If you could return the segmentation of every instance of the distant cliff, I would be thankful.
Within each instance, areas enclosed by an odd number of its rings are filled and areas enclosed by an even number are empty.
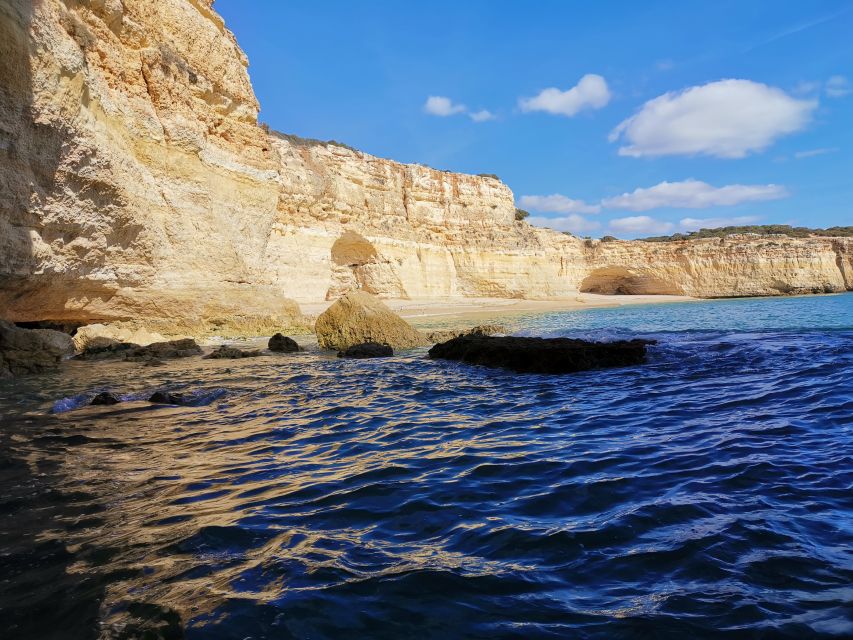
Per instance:
[[[495,178],[456,174],[377,158],[345,147],[271,133],[257,123],[258,106],[248,77],[246,58],[208,0],[90,0],[86,2],[7,0],[0,4],[0,223],[0,316],[13,320],[60,320],[76,322],[132,318],[185,326],[258,328],[297,321],[297,302],[325,299],[355,286],[386,296],[417,298],[431,296],[566,297],[583,290],[611,293],[681,293],[697,296],[769,295],[853,289],[853,240],[737,237],[666,243],[585,241],[515,221],[511,189]]]

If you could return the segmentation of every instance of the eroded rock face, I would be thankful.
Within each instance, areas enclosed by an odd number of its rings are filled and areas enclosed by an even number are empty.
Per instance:
[[[7,321],[0,320],[0,378],[48,371],[57,368],[64,357],[73,353],[73,342],[69,335],[61,332],[47,329],[25,329],[17,327]]]
[[[320,347],[325,349],[344,350],[352,346],[367,343],[375,343],[387,345],[399,349],[411,348],[427,344],[424,336],[417,331],[374,296],[361,291],[351,291],[344,295],[316,319],[315,330]]]
[[[92,348],[105,345],[110,341],[117,343],[128,343],[143,346],[158,342],[163,342],[167,340],[163,335],[140,328],[125,327],[119,323],[112,325],[106,325],[99,323],[79,327],[73,337],[74,345],[76,350],[82,352]]]
[[[580,290],[614,293],[680,293],[697,296],[767,295],[853,289],[853,239],[740,238],[679,243],[589,242],[515,221],[513,194],[499,179],[453,173],[381,159],[339,145],[323,144],[268,132],[257,123],[258,105],[248,77],[246,58],[207,0],[65,2],[60,0],[6,0],[0,4],[0,264],[0,310],[8,320],[83,323],[135,320],[159,334],[265,335],[304,323],[296,302],[333,299],[352,287],[383,297],[572,297]]]
[[[481,335],[465,335],[431,347],[429,354],[430,358],[456,360],[471,364],[497,368],[504,368],[521,373],[563,374],[592,369],[638,365],[644,363],[646,356],[646,346],[655,342],[637,339],[625,341],[595,342],[565,338],[505,337],[493,337]]]

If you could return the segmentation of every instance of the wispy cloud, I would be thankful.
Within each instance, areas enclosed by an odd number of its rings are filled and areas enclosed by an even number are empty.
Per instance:
[[[715,187],[699,180],[690,179],[679,182],[663,182],[648,188],[639,188],[631,192],[602,200],[602,206],[611,209],[625,209],[635,211],[644,211],[661,208],[683,208],[698,209],[719,206],[732,206],[746,202],[772,200],[786,197],[788,193],[784,187],[775,184],[761,185],[744,185],[738,184]]]
[[[792,26],[786,29],[776,33],[744,49],[743,54],[758,48],[790,36],[807,30],[824,23],[831,21],[849,11],[851,7],[846,8],[828,15],[821,16],[812,20]]]
[[[573,213],[594,214],[600,212],[601,208],[600,205],[586,203],[582,200],[571,199],[561,194],[552,194],[550,195],[525,195],[520,197],[518,201],[520,207],[526,209],[539,212],[568,213]]]
[[[450,98],[443,96],[429,96],[426,101],[423,108],[425,112],[431,115],[442,117],[446,117],[465,112],[467,108],[462,104],[454,104]]]
[[[600,109],[607,105],[611,97],[611,93],[605,80],[602,76],[594,74],[587,74],[572,88],[563,90],[553,87],[542,90],[539,94],[533,97],[519,99],[519,106],[523,112],[534,112],[539,111],[561,116],[571,117],[586,109]]]
[[[483,109],[478,111],[468,113],[469,117],[475,122],[483,122],[490,121],[496,119],[496,116],[491,112],[487,110]]]
[[[679,227],[685,231],[695,231],[704,228],[710,229],[731,226],[738,226],[754,224],[761,219],[756,216],[738,216],[740,217],[691,218],[684,218],[679,221]]]
[[[446,117],[463,114],[467,114],[471,120],[478,123],[490,121],[496,119],[496,115],[486,109],[482,109],[475,111],[470,111],[464,104],[454,103],[451,98],[444,96],[429,96],[426,101],[423,107],[424,112],[430,115],[441,117]]]
[[[826,95],[831,98],[837,98],[849,95],[853,90],[849,81],[845,76],[840,75],[836,75],[829,78],[826,83],[825,90]]]
[[[609,136],[610,142],[621,141],[620,155],[633,157],[677,155],[706,155],[724,158],[741,158],[750,153],[762,151],[780,137],[800,130],[806,126],[818,104],[816,100],[795,99],[780,89],[747,80],[732,79],[691,87],[681,91],[667,93],[645,103],[638,112],[618,125]]]
[[[839,151],[839,147],[833,147],[829,148],[819,148],[808,150],[799,151],[794,153],[794,159],[803,159],[817,156],[832,153]]]
[[[649,216],[632,216],[610,220],[609,227],[613,232],[619,234],[637,235],[640,234],[661,234],[670,232],[675,226],[671,223],[655,219]]]
[[[568,231],[575,234],[580,234],[595,231],[601,228],[601,224],[593,220],[589,220],[578,214],[571,214],[566,216],[558,217],[532,216],[527,219],[529,223],[535,226],[548,228],[560,231]]]

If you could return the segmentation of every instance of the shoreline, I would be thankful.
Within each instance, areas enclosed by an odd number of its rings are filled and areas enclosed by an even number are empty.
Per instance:
[[[574,298],[544,300],[501,298],[429,298],[412,300],[400,299],[382,299],[383,303],[401,317],[415,326],[439,322],[443,323],[464,320],[495,318],[525,314],[537,314],[599,308],[616,308],[630,305],[699,302],[704,299],[687,296],[669,295],[614,295],[579,293]],[[334,301],[300,304],[303,314],[309,317],[315,317],[327,309]]]

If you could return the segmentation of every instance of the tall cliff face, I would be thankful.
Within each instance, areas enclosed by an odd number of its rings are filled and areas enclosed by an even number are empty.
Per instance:
[[[382,295],[402,297],[446,296],[563,297],[582,291],[680,293],[703,296],[757,295],[852,289],[851,241],[740,238],[682,243],[588,242],[514,221],[513,193],[497,179],[448,173],[376,158],[341,146],[318,144],[269,133],[257,124],[258,106],[248,79],[246,58],[207,0],[8,0],[0,3],[0,189],[9,196],[0,200],[0,315],[16,321],[44,319],[78,321],[143,318],[152,324],[263,327],[292,321],[299,312],[293,301],[317,301],[357,286]]]

